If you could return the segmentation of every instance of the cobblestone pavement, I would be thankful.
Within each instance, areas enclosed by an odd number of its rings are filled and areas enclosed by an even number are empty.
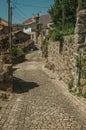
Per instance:
[[[53,79],[48,76],[42,69],[42,62],[30,61],[32,62],[27,61],[25,62],[20,64],[15,67],[16,69],[15,73],[14,74],[14,89],[15,93],[7,105],[1,110],[0,117],[0,130],[86,130],[85,121],[85,116],[81,115],[83,114],[79,112],[77,106],[74,105],[73,101],[71,101],[67,94],[65,95],[63,90],[62,92],[62,86],[59,86],[59,84],[56,84],[51,81],[55,79]]]

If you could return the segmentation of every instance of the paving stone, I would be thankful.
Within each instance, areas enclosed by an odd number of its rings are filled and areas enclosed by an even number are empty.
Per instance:
[[[58,86],[61,84],[54,84],[48,75],[43,71],[41,66],[44,64],[41,62],[35,62],[37,61],[29,62],[28,61],[15,66],[19,68],[19,69],[15,71],[14,76],[16,77],[14,82],[16,87],[15,94],[9,101],[5,110],[1,110],[0,117],[1,117],[0,124],[0,130],[86,130],[85,121],[82,115],[82,113],[79,113],[73,102],[73,100],[71,101],[67,93],[65,96],[64,91],[63,89],[62,91],[62,86]]]

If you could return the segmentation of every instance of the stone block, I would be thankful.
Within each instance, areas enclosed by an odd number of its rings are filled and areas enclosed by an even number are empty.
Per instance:
[[[86,93],[86,85],[84,86],[83,86],[82,90],[82,94],[85,95]]]
[[[6,91],[8,91],[9,88],[13,88],[13,87],[12,83],[6,83],[0,82],[0,89]]]

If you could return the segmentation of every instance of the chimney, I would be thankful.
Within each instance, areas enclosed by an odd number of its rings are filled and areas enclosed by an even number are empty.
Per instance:
[[[42,14],[41,10],[39,13],[39,16],[43,15]]]
[[[35,14],[33,14],[32,17],[32,21],[35,22]]]

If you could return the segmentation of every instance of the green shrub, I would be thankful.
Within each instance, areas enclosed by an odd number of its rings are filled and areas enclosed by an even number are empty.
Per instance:
[[[52,40],[54,41],[58,41],[62,43],[64,41],[63,34],[62,32],[57,29],[55,29],[52,34]]]
[[[23,54],[23,49],[24,48],[20,47],[13,46],[12,49],[12,55],[15,56]]]
[[[17,55],[17,50],[16,46],[13,46],[12,49],[12,55],[15,56]]]
[[[74,34],[74,32],[75,28],[73,24],[69,24],[65,25],[65,26],[63,30],[63,35],[69,35]]]
[[[23,54],[23,48],[21,47],[17,47],[17,54],[19,55]]]

